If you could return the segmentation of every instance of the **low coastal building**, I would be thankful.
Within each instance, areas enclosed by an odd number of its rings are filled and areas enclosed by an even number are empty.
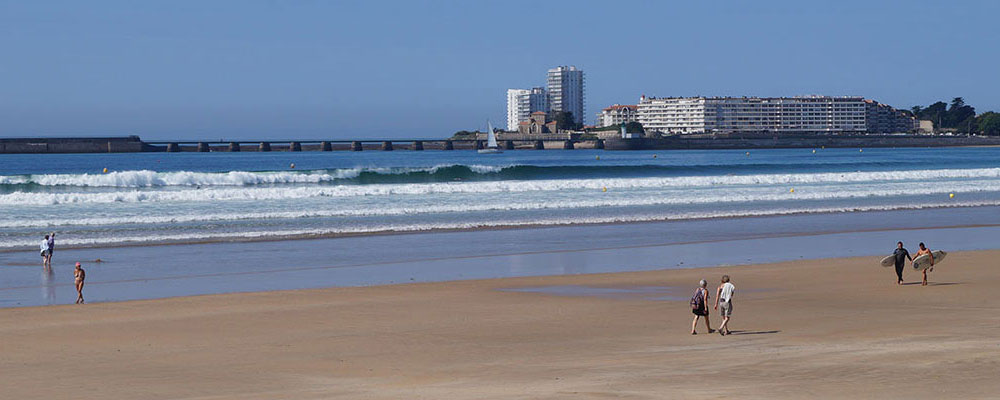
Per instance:
[[[933,121],[929,120],[918,120],[918,133],[926,134],[930,134],[934,133],[934,125]]]
[[[637,121],[637,105],[625,105],[615,104],[606,108],[605,108],[596,115],[596,127],[604,127],[623,124]]]
[[[670,134],[730,133],[837,134],[884,133],[910,132],[914,130],[914,121],[898,110],[861,97],[845,96],[760,97],[675,97],[659,98],[642,96],[637,106],[637,120],[646,130]]]
[[[519,123],[516,131],[521,134],[526,135],[535,135],[549,133],[558,133],[558,126],[556,121],[547,121],[547,113],[538,111],[531,113],[528,119]]]

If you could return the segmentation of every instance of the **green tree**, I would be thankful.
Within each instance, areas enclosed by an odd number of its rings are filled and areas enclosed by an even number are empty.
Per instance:
[[[925,108],[922,108],[917,115],[919,119],[932,121],[937,129],[944,128],[944,117],[947,111],[947,104],[943,102],[938,101]]]
[[[557,129],[568,130],[578,130],[582,128],[582,124],[578,124],[574,121],[574,117],[572,112],[566,111],[560,111],[553,114],[552,119],[557,122]]]
[[[987,135],[1000,136],[1000,113],[993,112],[987,112],[980,115],[976,118],[978,127],[978,131]]]
[[[644,128],[641,123],[634,121],[625,124],[625,128],[627,133],[645,133]]]
[[[976,114],[974,108],[965,104],[963,97],[957,97],[952,100],[950,107],[943,119],[942,126],[946,128],[952,128],[956,129],[960,132],[968,132],[972,130],[974,121]]]

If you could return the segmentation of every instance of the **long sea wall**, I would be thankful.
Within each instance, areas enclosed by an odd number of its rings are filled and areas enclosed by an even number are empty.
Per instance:
[[[149,146],[143,143],[138,136],[129,136],[127,137],[101,137],[79,138],[0,138],[0,154],[7,153],[119,153],[148,151]]]

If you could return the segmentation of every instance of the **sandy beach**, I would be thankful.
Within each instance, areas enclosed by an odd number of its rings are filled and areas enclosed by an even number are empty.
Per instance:
[[[97,304],[0,309],[0,383],[4,398],[89,399],[178,399],[367,398],[371,399],[442,398],[737,398],[987,398],[999,392],[1000,350],[996,333],[1000,307],[992,299],[1000,280],[996,272],[1000,251],[954,252],[931,276],[931,286],[919,287],[919,273],[907,270],[907,285],[896,286],[894,274],[871,257],[801,261],[763,265],[325,289],[214,295]],[[698,279],[709,279],[712,288],[726,272],[737,286],[731,336],[690,333],[691,315],[687,301]],[[713,311],[713,326],[721,321]]]

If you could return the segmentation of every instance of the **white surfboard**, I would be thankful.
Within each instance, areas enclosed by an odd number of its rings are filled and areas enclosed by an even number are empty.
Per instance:
[[[926,269],[931,267],[931,261],[930,256],[925,254],[915,258],[913,261],[913,269],[919,271]],[[934,259],[934,266],[938,265],[946,258],[947,252],[938,250],[932,252]]]
[[[890,255],[885,257],[880,261],[880,265],[883,267],[891,267],[895,265],[895,257],[894,255]]]

